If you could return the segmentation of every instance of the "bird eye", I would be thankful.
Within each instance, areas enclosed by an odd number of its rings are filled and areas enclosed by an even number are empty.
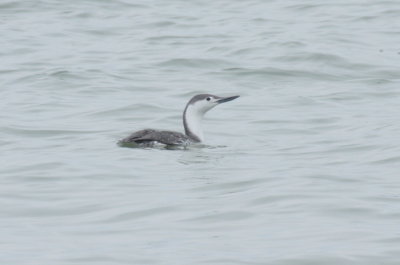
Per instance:
[[[207,97],[206,100],[209,101],[211,100],[211,97]]]

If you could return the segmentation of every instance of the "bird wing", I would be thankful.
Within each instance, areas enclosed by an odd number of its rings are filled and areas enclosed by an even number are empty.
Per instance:
[[[145,129],[133,133],[127,137],[121,140],[121,143],[130,143],[134,142],[139,143],[143,143],[148,142],[155,141],[168,145],[179,145],[184,144],[188,141],[190,141],[190,140],[187,136],[183,134],[178,132],[166,131],[162,131],[151,129]]]
[[[139,142],[148,141],[152,141],[152,135],[154,135],[155,130],[151,129],[145,129],[133,133],[127,137],[121,140],[121,142],[129,143],[130,142]]]

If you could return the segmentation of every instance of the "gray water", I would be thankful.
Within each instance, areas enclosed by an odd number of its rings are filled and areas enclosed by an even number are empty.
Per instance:
[[[250,264],[299,265],[322,264],[399,264],[400,260],[400,4],[397,0],[281,1],[180,1],[109,1],[3,0],[0,4],[0,153],[0,264],[8,264]],[[153,128],[182,131],[181,114],[186,103],[194,94],[207,92],[219,95],[241,94],[240,98],[211,110],[204,121],[206,146],[178,150],[120,148],[115,143],[135,130]]]

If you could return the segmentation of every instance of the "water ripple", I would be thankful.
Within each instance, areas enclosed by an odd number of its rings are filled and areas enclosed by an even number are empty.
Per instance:
[[[400,162],[399,89],[400,80],[398,19],[400,10],[397,1],[338,1],[334,3],[310,1],[141,1],[27,1],[5,0],[0,3],[1,63],[0,190],[1,264],[122,264],[329,264],[396,265],[400,258],[398,228],[400,219],[398,166]],[[120,148],[115,143],[133,130],[149,127],[182,131],[181,115],[187,101],[196,93],[241,94],[239,100],[218,106],[207,114],[203,123],[206,139],[204,145],[179,150]]]

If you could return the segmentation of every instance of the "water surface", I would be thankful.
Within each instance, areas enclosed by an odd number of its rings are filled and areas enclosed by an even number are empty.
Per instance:
[[[274,264],[278,265],[341,264],[398,264],[400,240],[400,138],[399,107],[400,63],[399,6],[397,1],[222,1],[54,1],[7,1],[0,3],[0,95],[2,100],[0,115],[0,200],[1,264]],[[239,99],[217,107],[208,113],[205,122],[206,147],[178,150],[119,148],[116,142],[135,130],[149,127],[182,131],[181,117],[184,106],[192,95],[203,92],[218,94],[241,94]]]

